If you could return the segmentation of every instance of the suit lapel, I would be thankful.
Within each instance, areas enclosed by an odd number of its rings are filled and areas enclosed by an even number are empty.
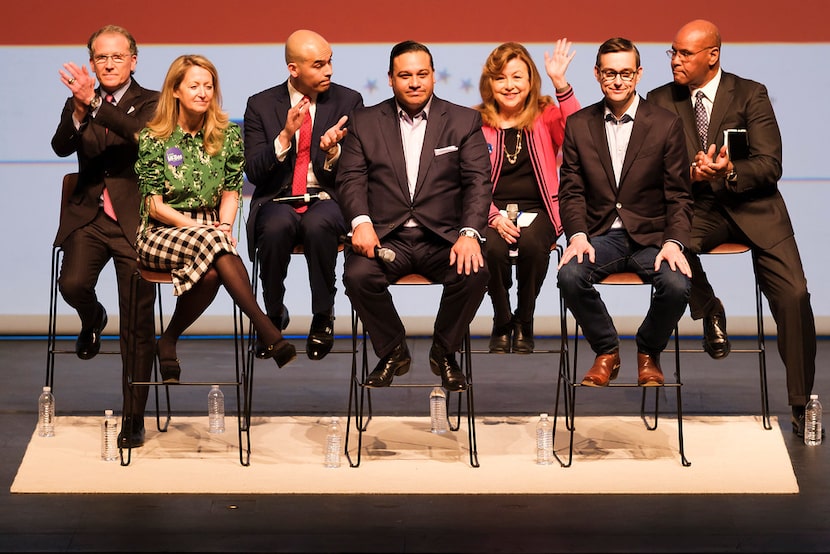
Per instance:
[[[717,135],[721,129],[725,115],[730,111],[733,98],[734,82],[729,74],[722,73],[721,80],[717,90],[708,128],[708,144],[722,144]]]
[[[394,99],[390,99],[383,107],[379,123],[381,139],[385,145],[388,152],[388,158],[391,162],[399,187],[407,200],[409,200],[409,190],[407,180],[407,176],[403,146],[399,124],[399,117]]]
[[[596,150],[599,155],[601,164],[606,174],[609,183],[612,189],[616,190],[616,184],[611,157],[608,148],[608,141],[606,135],[604,117],[604,102],[599,102],[596,107],[594,116],[589,119],[589,130]]]
[[[697,132],[697,126],[691,102],[691,96],[688,87],[673,85],[671,89],[673,104],[675,111],[681,119],[686,137],[687,150],[690,160],[694,160],[696,154],[698,150],[695,146],[699,143],[699,138]],[[711,124],[709,129],[712,129]]]
[[[620,175],[620,181],[619,186],[622,187],[626,176],[643,145],[651,128],[652,124],[650,115],[651,111],[644,100],[640,97],[640,102],[635,117],[631,134],[629,141]]]
[[[330,97],[330,93],[328,92],[318,95],[314,123],[312,131],[312,137],[321,137],[327,130],[328,122],[330,121],[332,110],[331,103],[328,101]],[[319,142],[316,144],[312,143],[311,148],[312,158],[318,160],[318,164],[324,163],[325,154],[319,147]]]

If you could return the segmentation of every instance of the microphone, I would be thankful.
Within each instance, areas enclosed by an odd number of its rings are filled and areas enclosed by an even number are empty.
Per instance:
[[[272,199],[273,202],[282,203],[296,203],[298,202],[309,203],[313,200],[327,200],[332,198],[326,191],[322,191],[312,194],[308,193],[301,195],[282,197],[277,197]]]
[[[394,251],[388,248],[381,247],[376,245],[374,248],[374,253],[377,258],[384,262],[389,263],[394,262],[396,255]],[[347,245],[352,246],[352,239],[351,235],[346,235],[341,237],[341,240]]]
[[[519,213],[518,204],[514,203],[511,203],[506,205],[506,211],[508,219],[512,222],[514,226],[517,225],[517,221]],[[518,254],[518,243],[516,242],[508,245],[508,251],[510,263],[514,266],[517,262]]]

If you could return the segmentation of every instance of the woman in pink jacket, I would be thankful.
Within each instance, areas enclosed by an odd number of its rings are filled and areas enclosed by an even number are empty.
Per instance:
[[[479,85],[482,102],[477,108],[481,113],[492,166],[493,195],[486,238],[488,265],[491,274],[488,289],[493,304],[494,322],[488,350],[493,353],[530,353],[534,350],[533,323],[536,301],[548,270],[550,249],[562,232],[558,208],[558,154],[563,141],[566,117],[581,108],[564,74],[575,54],[566,39],[559,39],[551,56],[545,52],[545,69],[555,88],[558,104],[549,96],[541,95],[541,77],[525,46],[515,42],[503,43],[490,54],[484,66]],[[513,265],[516,265],[517,307],[514,314],[510,302]]]

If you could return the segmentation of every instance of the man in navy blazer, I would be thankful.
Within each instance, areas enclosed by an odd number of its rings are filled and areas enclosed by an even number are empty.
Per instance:
[[[816,330],[807,284],[788,211],[777,184],[782,174],[782,148],[780,132],[765,85],[720,70],[721,36],[716,26],[707,20],[694,20],[678,30],[669,52],[674,80],[648,93],[649,99],[679,115],[685,129],[688,154],[693,161],[689,169],[694,191],[694,216],[689,258],[693,272],[690,305],[692,319],[703,319],[705,349],[716,360],[728,355],[730,348],[723,305],[717,297],[702,268],[698,253],[707,251],[724,242],[735,241],[750,245],[756,275],[777,324],[779,351],[787,373],[788,402],[792,407],[792,431],[803,437],[805,405],[812,391],[815,376]],[[722,135],[727,128],[746,131],[748,154],[731,160]],[[698,136],[694,108],[699,91],[708,119],[705,148]]]
[[[308,267],[313,315],[305,349],[309,358],[319,361],[329,353],[333,344],[334,305],[336,289],[335,269],[340,237],[346,233],[341,211],[334,199],[317,200],[319,194],[334,197],[334,178],[340,154],[339,143],[347,132],[345,125],[352,110],[363,105],[362,96],[354,90],[332,83],[332,51],[328,42],[316,32],[299,29],[289,36],[285,45],[285,57],[289,74],[288,81],[249,97],[244,118],[244,134],[247,178],[256,187],[253,194],[247,226],[249,256],[258,255],[266,313],[282,331],[288,326],[289,316],[284,303],[286,277],[292,251],[296,245],[302,244]],[[312,125],[309,163],[297,168],[301,121],[310,113]],[[295,171],[302,176],[310,201],[282,202],[281,198],[298,196],[292,188]],[[263,346],[257,342],[257,355],[261,356]]]
[[[654,289],[649,309],[636,335],[638,384],[642,386],[658,386],[664,383],[659,358],[687,305],[691,274],[683,250],[690,240],[692,200],[682,123],[677,116],[638,97],[636,87],[642,74],[639,52],[634,44],[622,37],[606,40],[599,49],[594,69],[605,99],[568,117],[564,141],[560,191],[560,213],[568,244],[559,266],[558,283],[567,306],[572,312],[597,357],[581,383],[587,386],[605,386],[617,377],[620,368],[619,339],[613,321],[594,286],[607,275],[617,272],[635,272]]]
[[[407,40],[394,46],[390,54],[389,81],[394,97],[375,106],[354,112],[349,135],[343,144],[336,189],[343,213],[352,231],[351,248],[346,250],[344,281],[348,296],[369,334],[379,361],[365,383],[372,387],[390,386],[393,378],[407,373],[412,361],[406,342],[406,333],[387,286],[408,273],[418,273],[444,286],[436,319],[429,360],[432,373],[441,376],[443,386],[450,391],[466,390],[467,384],[455,358],[464,335],[483,298],[489,277],[481,245],[491,199],[490,162],[478,112],[442,100],[433,95],[435,77],[432,57],[426,45]],[[378,246],[395,252],[394,261],[381,261],[375,254]]]
[[[135,335],[138,356],[134,381],[148,381],[151,374],[154,354],[153,285],[139,281],[135,330],[128,329],[131,280],[137,269],[137,254],[135,248],[139,222],[140,195],[134,166],[138,156],[137,136],[152,117],[157,106],[158,92],[142,88],[132,76],[136,67],[138,50],[134,38],[125,28],[109,24],[94,32],[88,42],[89,59],[94,78],[85,68],[72,63],[64,64],[60,79],[72,94],[64,104],[59,123],[51,142],[54,152],[62,158],[77,153],[79,172],[77,184],[63,208],[54,244],[64,249],[59,284],[62,297],[77,311],[81,321],[81,329],[76,344],[76,354],[82,359],[90,359],[99,353],[101,336],[107,322],[107,312],[98,299],[95,288],[103,268],[112,258],[117,278],[120,321],[120,344],[124,406],[122,431],[119,435],[120,447],[141,447],[145,441],[144,414],[149,387],[129,387],[127,382],[128,354],[127,341],[131,332]]]

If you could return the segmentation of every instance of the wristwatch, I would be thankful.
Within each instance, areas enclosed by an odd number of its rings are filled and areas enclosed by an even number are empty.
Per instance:
[[[93,111],[98,109],[102,103],[102,99],[100,95],[95,95],[89,104],[89,108],[92,112]]]
[[[735,182],[737,179],[737,175],[736,171],[733,170],[726,175],[726,180],[730,182]]]
[[[476,239],[476,240],[480,240],[479,234],[477,233],[472,229],[467,228],[460,231],[459,234],[460,236],[464,236]]]

